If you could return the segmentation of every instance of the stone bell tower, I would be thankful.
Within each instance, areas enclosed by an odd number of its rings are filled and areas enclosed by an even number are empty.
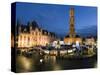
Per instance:
[[[74,20],[74,8],[71,8],[69,14],[70,12],[70,17],[69,26],[70,24],[69,31],[69,35],[72,39],[72,37],[75,37],[76,33],[75,33]]]
[[[64,38],[64,43],[66,44],[70,44],[68,43],[72,44],[77,42],[81,43],[82,42],[82,38],[80,38],[80,36],[76,34],[75,29],[75,23],[73,22],[75,22],[74,9],[75,8],[71,8],[69,12],[69,31],[68,36],[67,34]]]

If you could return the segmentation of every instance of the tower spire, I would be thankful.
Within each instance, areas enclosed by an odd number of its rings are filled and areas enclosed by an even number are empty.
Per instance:
[[[70,37],[75,37],[75,33],[74,20],[74,8],[71,8],[70,11],[70,19],[69,24],[70,22],[69,34]]]

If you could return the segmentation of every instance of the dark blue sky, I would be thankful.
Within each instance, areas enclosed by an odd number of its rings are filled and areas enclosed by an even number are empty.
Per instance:
[[[74,7],[75,11],[75,27],[77,34],[82,35],[96,35],[97,31],[97,8],[95,7],[90,7],[76,6],[60,5],[47,4],[43,4],[27,3],[19,3],[19,1],[16,5],[16,21],[17,19],[21,20],[22,25],[23,24],[27,24],[28,21],[36,20],[40,27],[42,27],[42,28],[52,32],[54,32],[60,36],[64,36],[68,34],[69,30],[69,11],[71,7]]]

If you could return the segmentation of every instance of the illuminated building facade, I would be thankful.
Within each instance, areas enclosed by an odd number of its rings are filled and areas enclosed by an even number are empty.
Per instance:
[[[33,22],[29,22],[28,25],[20,25],[19,23],[18,28],[18,39],[17,44],[18,42],[18,48],[25,48],[26,46],[26,48],[30,47],[39,46],[45,46],[49,44],[55,40],[56,38],[55,34],[51,32],[49,32],[46,30],[44,30],[38,26],[38,25],[34,20]]]
[[[64,40],[65,44],[71,43],[69,44],[76,43],[77,42],[82,43],[82,40],[79,35],[76,35],[74,24],[74,8],[71,8],[70,11],[70,19],[69,24],[70,22],[69,26],[70,24],[69,30],[69,34],[66,36],[65,36]]]
[[[88,45],[95,45],[96,42],[94,38],[92,37],[87,37],[85,40],[85,44]]]

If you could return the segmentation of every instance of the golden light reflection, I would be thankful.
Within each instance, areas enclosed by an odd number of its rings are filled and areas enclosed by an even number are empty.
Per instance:
[[[17,60],[19,62],[16,62],[20,64],[17,66],[20,66],[26,73],[26,71],[30,71],[34,69],[32,65],[34,64],[34,61],[31,59],[25,57],[21,57],[19,56]]]
[[[51,68],[54,70],[61,70],[62,69],[60,65],[58,64],[57,63],[56,56],[45,56],[44,60],[45,60],[46,63],[48,63],[48,62],[53,64],[50,66],[54,66]]]
[[[53,70],[61,70],[62,69],[60,65],[59,64],[55,64],[53,68]]]

